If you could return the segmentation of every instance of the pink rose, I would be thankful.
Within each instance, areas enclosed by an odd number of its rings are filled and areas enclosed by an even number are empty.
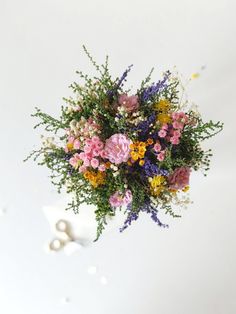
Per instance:
[[[189,180],[190,172],[191,171],[189,167],[181,167],[174,170],[174,171],[168,178],[169,187],[172,189],[182,189],[189,184]]]
[[[130,152],[130,147],[131,141],[126,135],[122,134],[115,134],[110,137],[110,138],[106,140],[105,146],[105,150],[107,157],[109,161],[115,164],[119,164],[123,162],[127,162]]]
[[[126,94],[121,94],[118,99],[118,103],[125,109],[125,111],[129,113],[134,111],[138,109],[139,105],[138,100],[138,96],[135,95],[129,96]]]
[[[99,162],[98,159],[94,158],[92,158],[91,161],[91,165],[93,168],[97,168],[99,166]]]

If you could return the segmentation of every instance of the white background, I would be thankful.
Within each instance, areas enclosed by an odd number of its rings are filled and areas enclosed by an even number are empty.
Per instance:
[[[236,7],[234,0],[163,1],[157,0],[135,1],[27,0],[0,0],[0,145],[1,149],[0,160],[0,207],[7,212],[0,219],[0,313],[5,314],[132,314],[236,314],[236,257],[235,144],[235,125],[236,105],[235,101],[236,67],[235,15]],[[206,144],[214,150],[211,171],[206,179],[200,174],[193,174],[191,181],[191,197],[194,202],[179,220],[167,220],[171,225],[170,230],[160,230],[147,216],[141,216],[138,222],[121,235],[116,230],[91,247],[69,257],[63,254],[49,255],[44,252],[43,245],[53,237],[41,208],[60,199],[50,184],[47,170],[30,163],[23,164],[22,160],[32,148],[39,145],[39,131],[33,131],[32,127],[35,122],[30,116],[36,105],[50,113],[58,114],[63,96],[71,95],[67,87],[76,78],[75,70],[79,69],[92,73],[92,68],[82,51],[82,44],[86,45],[98,62],[103,62],[105,55],[109,53],[112,74],[118,77],[131,62],[135,65],[129,77],[129,83],[135,87],[154,65],[156,70],[152,79],[158,79],[161,71],[175,66],[186,77],[206,66],[199,79],[193,81],[188,88],[189,97],[198,104],[204,119],[222,120],[225,124],[224,132]],[[90,265],[97,266],[97,274],[89,275],[87,270]],[[101,284],[102,275],[107,279],[107,285]],[[62,303],[64,297],[70,298],[67,304]]]

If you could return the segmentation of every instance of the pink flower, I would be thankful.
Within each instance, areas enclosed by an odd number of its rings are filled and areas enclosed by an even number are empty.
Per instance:
[[[188,185],[189,185],[189,181],[190,171],[191,171],[189,167],[181,167],[174,170],[174,171],[168,178],[169,187],[172,189],[182,189]]]
[[[174,120],[178,120],[179,118],[179,113],[177,112],[173,112],[171,116],[172,119]]]
[[[98,168],[99,171],[103,172],[107,169],[106,168],[105,164],[100,164]]]
[[[179,122],[175,121],[174,123],[173,121],[173,126],[175,129],[179,129],[182,130],[183,128],[183,124]]]
[[[100,142],[100,138],[97,136],[93,136],[92,139],[91,139],[93,143],[97,143]]]
[[[80,160],[79,154],[77,152],[74,156],[69,159],[69,162],[72,167],[77,168]]]
[[[127,189],[125,192],[123,200],[123,205],[125,205],[125,206],[132,202],[132,194],[131,190]]]
[[[73,144],[74,149],[79,149],[80,147],[80,141],[77,139],[76,139]]]
[[[168,124],[166,123],[162,125],[162,129],[167,131],[168,129]]]
[[[91,146],[89,146],[85,145],[84,147],[84,151],[86,154],[91,152],[92,149]]]
[[[90,162],[89,158],[86,158],[82,161],[84,161],[84,166],[88,167],[89,165],[90,167]]]
[[[99,141],[101,142],[97,142],[95,145],[95,147],[98,151],[99,150],[103,149],[104,145],[103,142]]]
[[[91,161],[91,165],[93,168],[97,168],[99,166],[99,162],[98,159],[94,158],[92,158]]]
[[[159,137],[164,138],[166,136],[167,132],[163,129],[161,129],[158,133]]]
[[[123,199],[121,194],[118,191],[116,192],[112,195],[110,196],[109,201],[110,205],[113,207],[119,207],[123,205]]]
[[[179,130],[175,130],[173,133],[173,136],[176,137],[180,137],[181,136],[181,132]]]
[[[155,152],[159,152],[161,150],[161,146],[159,142],[158,142],[153,146],[155,147],[153,147]]]
[[[130,147],[131,141],[126,135],[122,134],[115,134],[110,137],[110,138],[106,140],[105,147],[105,151],[110,162],[117,164],[119,164],[123,162],[127,162],[130,152]]]
[[[103,151],[100,151],[100,156],[104,159],[108,158],[107,157],[107,154],[105,150],[101,150]]]
[[[178,137],[174,137],[174,136],[170,138],[170,142],[174,145],[178,145],[180,141]]]
[[[161,151],[157,156],[157,158],[159,161],[163,161],[165,157],[165,151]]]
[[[80,152],[82,153],[79,153],[79,157],[82,161],[83,160],[86,158],[86,154],[84,152]]]
[[[129,96],[127,94],[123,94],[119,96],[118,101],[119,105],[120,105],[129,113],[134,111],[138,109],[139,105],[138,100],[138,96],[135,95]]]
[[[79,171],[80,173],[84,173],[87,169],[87,167],[83,165],[79,167]]]
[[[114,194],[110,196],[109,201],[110,205],[113,207],[127,206],[128,204],[132,202],[132,192],[130,190],[126,190],[123,197],[119,191],[118,191],[114,193]]]

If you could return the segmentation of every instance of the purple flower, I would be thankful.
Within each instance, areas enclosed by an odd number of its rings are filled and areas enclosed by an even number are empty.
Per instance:
[[[151,219],[161,227],[166,228],[170,227],[169,226],[161,222],[157,215],[158,213],[157,209],[152,205],[150,199],[147,199],[143,205],[136,211],[132,211],[132,206],[130,203],[127,207],[128,214],[127,218],[124,223],[123,227],[120,228],[120,232],[122,232],[134,221],[138,219],[140,211],[141,212],[145,212],[151,215]]]
[[[118,89],[122,86],[123,86],[123,82],[126,81],[126,78],[131,69],[133,65],[133,64],[129,66],[128,67],[122,75],[118,81],[115,87],[107,92],[107,95],[110,101],[112,100],[114,95],[116,94]]]
[[[158,92],[166,87],[166,82],[169,77],[171,73],[168,71],[167,71],[164,76],[163,80],[159,80],[157,83],[154,83],[150,86],[143,90],[141,97],[141,99],[143,102],[147,102],[149,100],[158,93]]]
[[[168,175],[168,171],[164,169],[160,169],[156,164],[152,163],[149,159],[145,158],[145,162],[143,168],[142,166],[143,174],[146,177],[152,177],[157,175],[161,175],[166,176]]]

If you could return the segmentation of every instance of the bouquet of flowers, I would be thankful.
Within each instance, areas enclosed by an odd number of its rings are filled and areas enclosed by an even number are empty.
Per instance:
[[[177,76],[168,71],[164,73],[162,79],[155,83],[151,82],[151,72],[142,82],[135,94],[123,87],[132,66],[128,67],[121,77],[112,80],[108,67],[108,57],[103,65],[98,65],[84,46],[85,52],[96,69],[99,75],[91,78],[79,71],[77,72],[84,81],[83,85],[76,83],[70,84],[75,96],[64,100],[66,105],[61,108],[61,116],[58,120],[36,108],[36,112],[33,116],[42,119],[35,127],[44,126],[46,131],[56,133],[57,140],[53,137],[43,137],[43,144],[41,148],[32,152],[28,158],[33,157],[41,165],[46,165],[51,171],[52,183],[57,186],[59,193],[64,186],[67,192],[72,194],[72,200],[67,206],[78,214],[81,204],[94,204],[97,223],[97,239],[100,236],[107,222],[107,217],[114,216],[117,210],[122,210],[126,216],[121,231],[127,228],[133,221],[138,219],[140,212],[147,212],[153,221],[164,228],[168,225],[161,223],[157,212],[162,211],[175,217],[179,217],[173,209],[173,204],[181,204],[181,197],[189,190],[189,178],[192,170],[202,169],[205,173],[209,168],[209,160],[212,155],[211,150],[204,151],[201,146],[202,141],[211,137],[222,130],[223,124],[219,122],[203,122],[198,112],[189,106],[187,101],[180,100],[181,82]]]

